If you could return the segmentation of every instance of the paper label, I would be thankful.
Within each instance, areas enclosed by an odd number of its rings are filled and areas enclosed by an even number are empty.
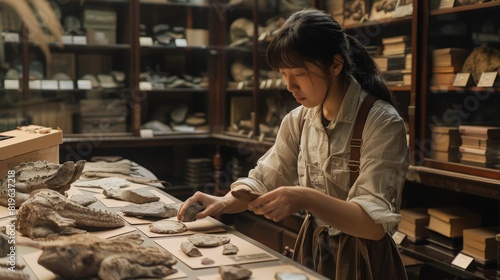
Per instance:
[[[91,81],[89,80],[79,80],[78,79],[77,84],[78,89],[83,90],[88,90],[92,89]]]
[[[4,88],[7,89],[12,89],[16,90],[20,88],[20,85],[19,80],[5,80],[4,83]]]
[[[481,76],[479,81],[477,85],[479,87],[491,87],[494,85],[498,72],[483,72]]]
[[[465,269],[471,264],[474,259],[474,258],[467,256],[461,253],[459,253],[452,262],[453,263],[451,264],[459,267]]]
[[[141,46],[152,46],[153,44],[153,39],[150,37],[140,37],[139,40]]]
[[[464,87],[470,84],[471,73],[457,73],[454,80],[453,85],[454,86],[460,87]]]
[[[87,40],[86,36],[73,36],[72,40],[73,42],[73,44],[78,45],[85,45],[87,44]]]
[[[399,231],[396,231],[392,236],[392,237],[394,241],[397,245],[400,245],[405,238],[406,236],[407,235]]]
[[[74,82],[70,80],[60,80],[59,83],[59,89],[64,90],[73,90],[74,88]]]

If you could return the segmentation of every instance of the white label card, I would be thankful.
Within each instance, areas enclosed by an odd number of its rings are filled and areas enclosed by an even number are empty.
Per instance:
[[[60,80],[59,83],[59,89],[64,90],[73,90],[74,88],[74,82],[71,80]]]
[[[73,44],[78,45],[85,45],[87,44],[87,40],[86,36],[73,36]]]
[[[73,36],[69,35],[63,35],[62,38],[63,45],[64,44],[70,45],[73,44]]]
[[[7,89],[16,90],[20,88],[20,84],[19,80],[5,80],[4,83],[4,88]]]
[[[142,82],[139,82],[139,89],[142,90],[146,91],[153,90],[153,87],[151,82],[144,81],[140,81]]]
[[[143,138],[152,138],[154,137],[154,133],[153,130],[149,129],[141,129],[140,132],[140,137]]]
[[[498,72],[483,72],[481,76],[477,85],[479,87],[492,87],[494,84],[498,74]]]
[[[392,236],[392,237],[394,241],[397,245],[400,245],[405,238],[406,236],[407,235],[399,231],[396,231]]]
[[[454,86],[460,87],[464,87],[470,84],[471,73],[457,73],[454,80],[453,85]]]
[[[441,0],[440,2],[439,9],[450,8],[452,8],[454,6],[454,2],[456,1],[453,0]]]
[[[58,82],[57,80],[42,80],[41,87],[42,90],[57,90],[59,89]]]
[[[459,253],[452,262],[453,263],[451,264],[459,267],[465,269],[471,264],[474,259],[474,258],[468,256],[461,253]]]
[[[186,39],[175,39],[175,45],[178,47],[185,47],[187,46],[187,42]]]
[[[139,40],[141,46],[151,46],[153,45],[153,41],[152,37],[140,37]]]
[[[30,80],[29,83],[29,87],[30,89],[34,89],[38,90],[41,89],[41,80]]]
[[[83,90],[88,90],[92,89],[92,85],[90,80],[78,80],[77,83],[78,89]]]

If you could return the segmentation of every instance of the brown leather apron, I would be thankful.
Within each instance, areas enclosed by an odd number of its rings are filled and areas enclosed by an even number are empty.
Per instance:
[[[307,214],[296,241],[293,258],[297,262],[331,279],[340,280],[407,280],[406,271],[397,247],[390,235],[386,234],[381,240],[376,241],[355,237],[344,233],[334,236],[328,236],[328,227],[318,227],[310,214]]]

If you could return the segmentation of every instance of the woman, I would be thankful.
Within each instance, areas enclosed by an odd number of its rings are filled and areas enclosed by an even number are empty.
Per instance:
[[[283,120],[275,143],[250,172],[248,178],[240,178],[230,186],[234,190],[244,188],[263,194],[246,205],[229,193],[223,197],[217,197],[198,192],[189,199],[204,204],[205,210],[197,214],[197,218],[243,211],[249,209],[274,221],[278,221],[296,212],[304,210],[307,216],[299,234],[294,251],[294,259],[331,279],[406,279],[406,274],[396,246],[389,235],[400,220],[399,212],[402,190],[408,165],[408,151],[404,122],[394,105],[394,99],[371,58],[360,43],[352,37],[345,34],[340,25],[328,14],[314,9],[305,9],[292,14],[269,45],[266,55],[269,65],[282,74],[289,90],[301,105],[289,113]],[[349,147],[358,111],[364,111],[367,115],[359,146]],[[362,102],[375,96],[373,105],[360,109]],[[360,163],[358,167],[351,156],[360,152]],[[178,214],[180,218],[187,207],[187,202],[180,209]]]

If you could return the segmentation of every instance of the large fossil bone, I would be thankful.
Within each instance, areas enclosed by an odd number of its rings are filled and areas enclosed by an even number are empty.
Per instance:
[[[76,162],[68,161],[61,164],[50,163],[45,161],[24,162],[13,168],[15,175],[15,179],[10,181],[7,176],[2,182],[0,189],[0,205],[7,206],[10,204],[9,197],[12,193],[9,187],[11,186],[15,186],[15,206],[18,207],[29,198],[29,194],[36,190],[45,188],[54,190],[62,194],[70,188],[71,184],[79,178],[85,165],[86,161],[82,160]]]
[[[142,245],[143,240],[139,234],[129,234],[111,239],[103,239],[87,233],[59,237],[53,240],[31,242],[26,244],[43,250],[37,262],[61,278],[86,278],[98,276],[99,279],[112,280],[144,278],[162,278],[178,271],[173,266],[176,262],[175,258],[169,253],[156,247]]]
[[[114,213],[91,209],[77,204],[54,190],[46,189],[42,189],[32,192],[30,198],[23,203],[18,211],[16,228],[23,234],[33,239],[38,238],[62,235],[70,235],[84,232],[88,229],[115,228],[124,226],[124,221],[120,216]]]

